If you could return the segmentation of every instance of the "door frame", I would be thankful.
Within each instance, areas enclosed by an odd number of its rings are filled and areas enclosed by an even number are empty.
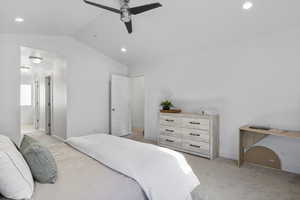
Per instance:
[[[109,111],[109,134],[112,135],[112,78],[114,75],[117,76],[121,76],[126,77],[130,79],[130,76],[129,75],[125,75],[121,73],[110,73],[109,80],[109,109],[108,107]],[[130,122],[130,129],[128,135],[132,134],[132,126],[131,119],[129,120]],[[129,111],[131,111],[131,107],[130,102],[129,100]],[[129,113],[130,115],[131,117],[131,113]]]
[[[145,121],[146,117],[146,102],[145,104],[146,100],[146,96],[145,83],[145,75],[143,74],[139,74],[137,75],[129,76],[130,79],[136,78],[140,78],[143,77],[144,81],[144,89],[143,94],[144,98],[143,107],[143,114],[144,112],[143,119],[143,125],[144,123],[143,131],[143,135],[145,138],[145,133],[146,119]]]
[[[54,130],[53,129],[54,125],[53,124],[53,87],[53,76],[52,74],[50,75],[45,76],[44,80],[45,82],[45,133],[48,135],[52,135]]]

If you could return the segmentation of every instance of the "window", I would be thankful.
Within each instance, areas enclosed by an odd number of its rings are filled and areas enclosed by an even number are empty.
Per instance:
[[[21,102],[20,100],[21,106],[31,106],[32,104],[32,86],[30,85],[21,85]]]

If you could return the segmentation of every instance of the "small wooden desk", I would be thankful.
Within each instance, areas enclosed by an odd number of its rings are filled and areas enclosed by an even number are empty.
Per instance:
[[[240,128],[239,135],[239,157],[238,164],[239,168],[244,162],[244,157],[245,151],[264,138],[270,135],[280,136],[284,137],[295,138],[300,139],[300,131],[290,131],[275,129],[266,130],[254,129],[250,128],[248,125]]]

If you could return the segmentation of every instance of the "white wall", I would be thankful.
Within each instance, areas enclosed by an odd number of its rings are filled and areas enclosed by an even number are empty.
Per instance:
[[[52,134],[61,138],[67,138],[67,84],[66,80],[67,76],[67,64],[65,60],[61,58],[57,57],[56,57],[54,62],[52,79],[53,91],[53,114],[52,118],[53,122]]]
[[[33,117],[34,111],[33,106],[21,106],[21,125],[24,126],[28,126],[28,125],[32,126],[34,121]]]
[[[189,51],[180,52],[180,48],[177,55],[130,68],[130,75],[145,75],[145,132],[146,138],[156,139],[159,132],[159,104],[162,99],[169,97],[173,100],[174,104],[186,111],[199,111],[202,106],[217,109],[220,115],[220,150],[221,156],[236,159],[238,150],[238,130],[240,126],[251,123],[265,124],[284,129],[300,129],[300,62],[299,55],[300,49],[299,30],[293,30],[286,32],[266,35],[248,42],[232,44],[231,46],[208,50],[204,52],[198,52],[197,42]],[[273,140],[277,152],[283,152],[284,158],[284,169],[300,173],[300,156],[299,152],[300,140],[285,139],[283,143],[278,140]],[[299,149],[297,152],[291,149]],[[267,139],[272,140],[272,137]]]
[[[46,89],[45,77],[46,75],[47,74],[39,72],[41,73],[35,74],[35,80],[39,81],[39,116],[39,130],[44,131],[46,130],[46,99],[45,95]],[[39,67],[41,67],[41,71],[43,71],[43,64]]]
[[[144,128],[144,77],[142,76],[138,76],[140,77],[132,77],[130,78],[131,92],[131,99],[130,106],[131,104],[132,122],[132,127],[135,128]]]
[[[105,56],[93,49],[88,47],[77,41],[68,37],[56,37],[24,35],[0,35],[0,91],[1,95],[0,102],[0,133],[6,134],[16,141],[20,138],[20,110],[19,101],[20,91],[19,87],[20,83],[20,74],[19,70],[20,62],[20,46],[30,47],[56,53],[66,59],[67,63],[67,80],[68,90],[67,103],[68,107],[67,114],[67,137],[83,135],[97,131],[108,132],[109,100],[109,77],[110,73],[117,73],[127,75],[127,67],[118,63],[110,58]]]
[[[19,50],[17,45],[11,45],[11,42],[3,39],[4,38],[0,37],[0,92],[1,96],[0,101],[0,134],[4,134],[10,136],[14,141],[18,141],[20,134],[20,67],[20,57]]]

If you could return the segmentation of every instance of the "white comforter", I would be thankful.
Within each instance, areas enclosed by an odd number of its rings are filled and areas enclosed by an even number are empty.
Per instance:
[[[99,134],[93,135],[67,139],[67,143],[82,152],[88,155],[111,168],[119,172],[132,178],[137,181],[144,191],[149,200],[191,200],[191,193],[194,188],[200,184],[199,180],[194,174],[191,168],[186,161],[183,155],[175,151],[153,145],[141,143],[126,139],[104,134]]]

